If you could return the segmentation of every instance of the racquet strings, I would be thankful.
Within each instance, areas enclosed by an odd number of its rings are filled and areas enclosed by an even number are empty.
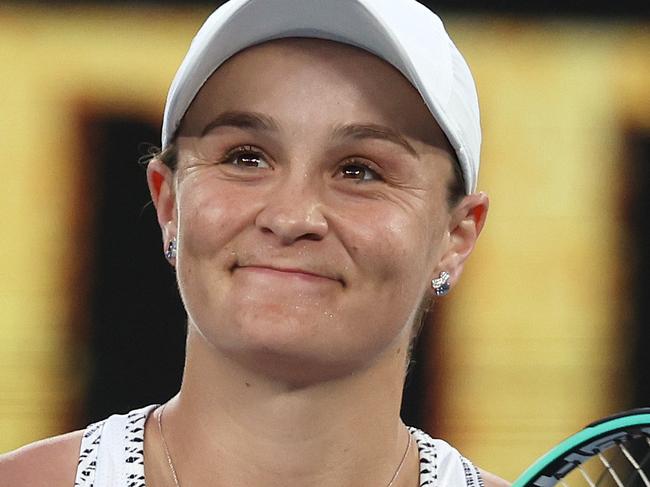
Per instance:
[[[618,441],[599,453],[593,456],[587,461],[577,466],[558,482],[561,486],[570,487],[650,487],[650,437],[644,434],[629,437],[622,441]]]

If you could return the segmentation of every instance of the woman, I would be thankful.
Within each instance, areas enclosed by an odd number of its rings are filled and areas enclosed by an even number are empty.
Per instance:
[[[412,0],[232,0],[216,11],[198,33],[170,89],[163,126],[163,151],[151,160],[146,174],[161,228],[164,254],[176,269],[179,288],[188,316],[187,358],[180,392],[165,405],[148,407],[92,425],[88,429],[30,445],[5,457],[0,464],[1,485],[143,486],[153,487],[222,486],[390,486],[502,484],[501,480],[478,469],[447,444],[402,424],[399,411],[408,355],[421,318],[434,297],[444,295],[457,280],[483,226],[488,206],[487,195],[475,192],[480,135],[475,89],[469,70],[436,16]]]

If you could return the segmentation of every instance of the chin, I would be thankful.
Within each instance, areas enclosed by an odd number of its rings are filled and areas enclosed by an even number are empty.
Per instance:
[[[373,365],[390,350],[396,350],[403,334],[400,329],[359,316],[343,314],[334,306],[325,306],[314,301],[296,302],[295,297],[290,304],[279,300],[273,302],[250,299],[245,303],[237,299],[223,300],[213,307],[214,311],[197,316],[196,327],[212,349],[218,352],[229,360],[255,373],[296,386],[348,377]]]
[[[233,321],[227,329],[221,327],[208,330],[203,329],[201,334],[210,342],[211,348],[219,352],[229,360],[258,375],[295,387],[302,387],[315,383],[334,380],[349,376],[373,363],[378,353],[372,343],[357,343],[341,330],[333,327],[331,323],[312,319],[308,321],[294,317],[282,320],[272,314],[267,314],[252,321]]]

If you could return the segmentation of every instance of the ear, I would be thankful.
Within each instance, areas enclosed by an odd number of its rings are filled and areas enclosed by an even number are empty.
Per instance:
[[[177,230],[177,219],[176,202],[174,186],[174,176],[172,170],[161,161],[157,159],[152,159],[147,166],[147,180],[152,200],[156,210],[158,221],[162,231],[163,251],[164,251],[168,242],[176,236]]]
[[[449,273],[452,286],[456,283],[462,273],[465,261],[472,252],[486,220],[489,204],[489,199],[487,194],[480,192],[465,196],[457,206],[452,210],[446,249],[439,263],[433,278],[437,278],[440,272],[445,271]]]

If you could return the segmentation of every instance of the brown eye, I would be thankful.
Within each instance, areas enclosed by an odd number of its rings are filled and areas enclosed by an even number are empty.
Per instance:
[[[250,146],[245,146],[243,147],[239,147],[229,152],[224,159],[222,163],[251,168],[269,168],[270,166],[261,152],[256,150]]]
[[[354,163],[350,164],[347,164],[341,167],[340,171],[343,178],[349,179],[353,179],[359,181],[364,181],[381,180],[381,178],[376,171],[365,165],[360,163]]]

